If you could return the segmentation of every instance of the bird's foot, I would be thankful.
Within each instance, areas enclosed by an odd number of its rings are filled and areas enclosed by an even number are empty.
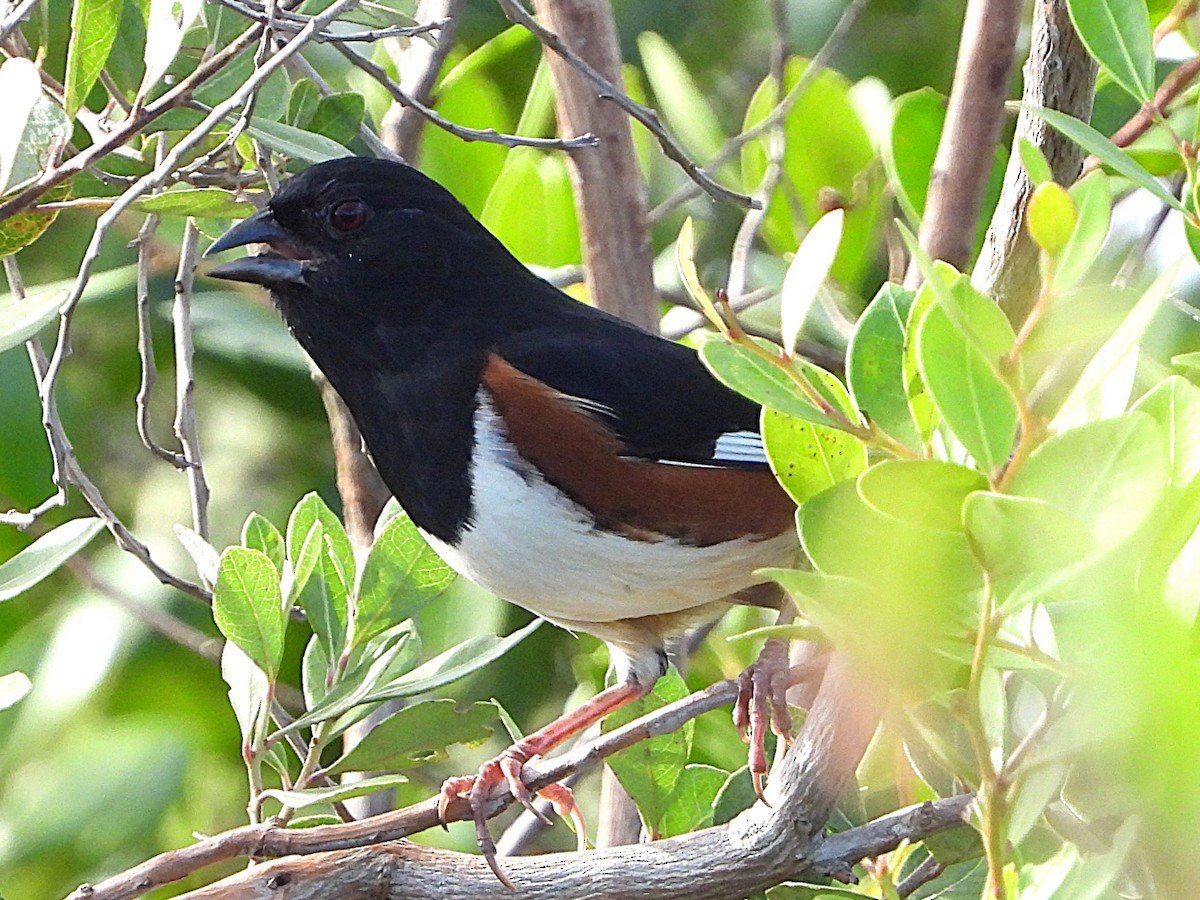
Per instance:
[[[549,818],[532,803],[534,793],[550,802],[555,812],[563,819],[570,819],[576,830],[579,850],[586,849],[586,831],[584,819],[571,791],[564,785],[553,783],[531,792],[523,777],[523,765],[540,755],[525,741],[520,741],[483,765],[476,775],[450,778],[443,783],[438,804],[439,818],[445,827],[448,807],[455,798],[467,798],[475,824],[477,844],[489,867],[499,880],[508,887],[515,889],[498,861],[496,845],[487,826],[487,806],[495,787],[507,788],[515,799],[546,824],[550,824]]]
[[[749,744],[748,763],[757,797],[769,806],[763,788],[768,766],[766,755],[766,737],[769,729],[787,744],[791,744],[793,723],[787,696],[789,688],[823,672],[825,659],[824,654],[796,666],[791,665],[789,659],[789,642],[783,638],[771,638],[766,641],[758,659],[741,674],[738,681],[739,691],[733,714],[733,720],[743,740]]]

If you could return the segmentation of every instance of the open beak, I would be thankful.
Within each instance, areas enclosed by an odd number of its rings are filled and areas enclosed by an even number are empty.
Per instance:
[[[214,242],[205,253],[205,257],[237,247],[255,243],[266,243],[278,252],[246,257],[221,264],[208,271],[208,276],[269,286],[285,282],[305,284],[305,260],[294,258],[287,234],[274,219],[268,207],[237,224]]]

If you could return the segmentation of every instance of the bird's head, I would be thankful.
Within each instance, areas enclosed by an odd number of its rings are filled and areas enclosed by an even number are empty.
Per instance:
[[[214,277],[264,285],[283,301],[313,298],[325,302],[364,302],[365,298],[427,295],[468,274],[487,275],[479,268],[519,266],[497,240],[445,189],[407,164],[378,159],[346,158],[317,164],[285,182],[265,208],[233,227],[210,246],[206,256],[249,244],[266,244],[268,252],[221,264],[207,273]]]

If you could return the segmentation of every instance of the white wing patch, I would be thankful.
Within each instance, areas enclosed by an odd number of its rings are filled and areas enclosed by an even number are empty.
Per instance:
[[[761,436],[758,432],[746,430],[722,434],[717,440],[712,458],[716,461],[740,463],[754,463],[765,464],[767,460]]]

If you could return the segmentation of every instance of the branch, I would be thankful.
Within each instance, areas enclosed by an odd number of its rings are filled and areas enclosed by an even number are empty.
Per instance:
[[[433,105],[432,91],[442,67],[453,46],[456,33],[456,24],[461,0],[421,0],[414,17],[437,19],[443,22],[436,43],[424,42],[409,42],[402,52],[395,52],[395,41],[384,46],[391,54],[397,70],[397,84],[405,94],[428,107]],[[416,165],[419,140],[425,120],[417,110],[395,102],[380,120],[380,131],[387,145],[402,158]]]
[[[588,293],[597,306],[651,331],[658,329],[658,299],[653,278],[653,255],[648,227],[646,191],[634,149],[629,116],[596,94],[594,85],[573,62],[546,51],[555,87],[555,104],[560,133],[594,132],[601,140],[596,150],[567,156],[580,228]],[[558,34],[568,34],[580,53],[568,52],[609,84],[614,92],[623,93],[620,46],[609,0],[537,0],[538,15]]]
[[[564,45],[558,35],[540,25],[517,0],[497,0],[509,20],[528,29],[546,46],[569,63],[594,85],[601,99],[612,101],[645,127],[657,138],[665,154],[679,165],[690,178],[715,200],[727,201],[746,208],[755,206],[752,198],[724,187],[696,165],[666,129],[655,111],[638,103],[617,88],[599,72]]]
[[[385,89],[392,97],[394,101],[415,110],[431,123],[465,141],[479,141],[511,147],[526,146],[556,150],[568,150],[596,146],[597,139],[589,134],[567,139],[553,139],[525,137],[497,132],[493,129],[475,129],[453,123],[405,92],[390,78],[385,70],[342,43],[331,45],[355,66],[365,72]]]
[[[1058,183],[1071,184],[1079,174],[1083,153],[1076,144],[1048,126],[1044,120],[1025,109],[1019,115],[1002,191],[972,276],[975,286],[996,300],[1017,327],[1024,321],[1040,290],[1039,251],[1024,227],[1025,213],[1032,186],[1016,152],[1017,142],[1023,138],[1042,150]],[[1035,4],[1030,54],[1024,69],[1023,106],[1056,109],[1085,121],[1090,120],[1097,67],[1073,28],[1065,0],[1049,0]]]
[[[866,696],[850,677],[848,660],[835,659],[800,736],[772,777],[767,796],[772,806],[756,805],[726,825],[667,840],[582,853],[562,853],[507,859],[505,865],[518,888],[515,894],[500,884],[479,857],[401,843],[332,852],[259,866],[187,896],[193,900],[224,900],[236,897],[306,898],[351,895],[455,900],[522,897],[630,900],[678,896],[678,886],[686,883],[688,900],[719,900],[748,894],[807,873],[849,878],[851,866],[864,857],[886,852],[900,843],[963,824],[972,797],[966,795],[916,807],[826,839],[822,822],[854,771],[874,731],[879,698]]]
[[[963,33],[944,127],[937,151],[919,237],[921,246],[931,258],[943,260],[962,270],[970,259],[975,231],[1004,118],[1004,104],[1008,96],[1015,44],[1021,19],[1021,0],[969,0],[963,26]],[[906,281],[913,286],[919,281],[919,270],[913,260]]]
[[[1184,90],[1192,84],[1200,73],[1200,57],[1195,57],[1182,63],[1167,76],[1156,92],[1152,103],[1141,108],[1135,115],[1113,134],[1111,140],[1117,147],[1126,148],[1147,131],[1158,120],[1166,114],[1168,105]],[[1084,173],[1091,171],[1099,166],[1099,161],[1094,157],[1088,157],[1084,165]]]

